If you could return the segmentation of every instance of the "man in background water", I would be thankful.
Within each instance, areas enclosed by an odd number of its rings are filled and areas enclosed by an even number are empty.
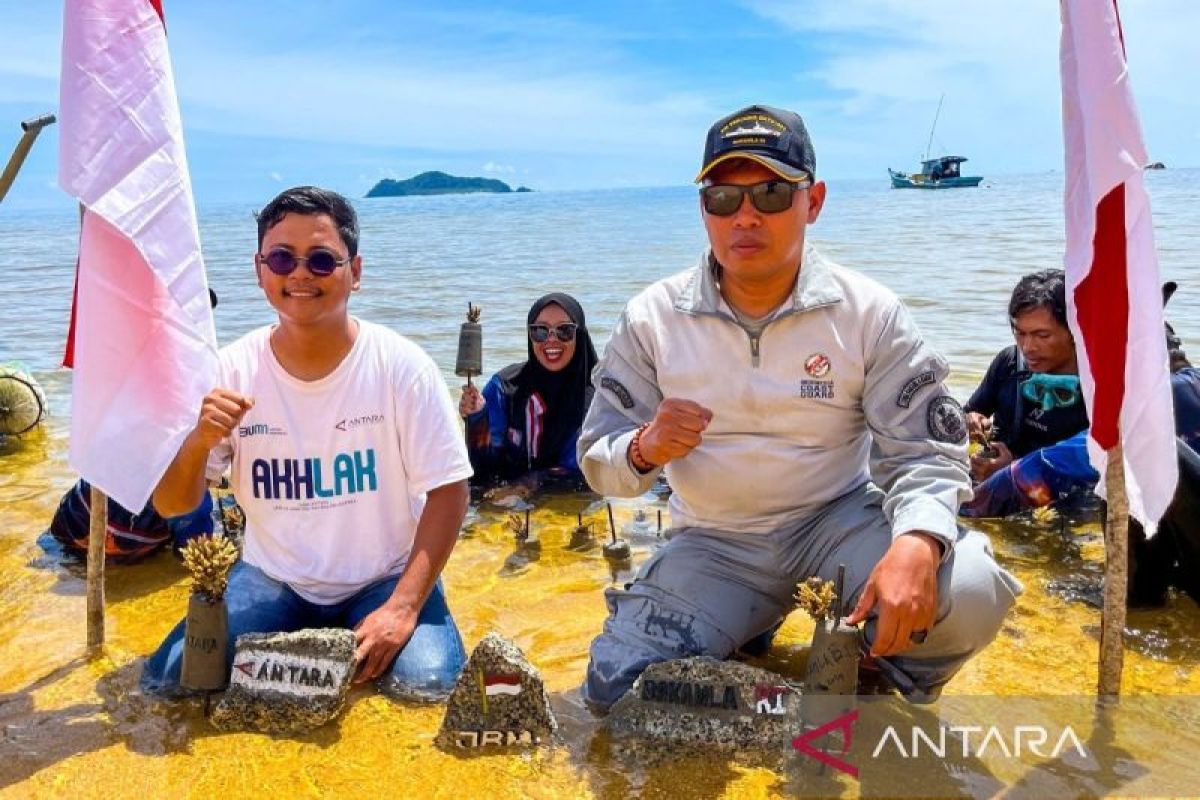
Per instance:
[[[866,621],[865,641],[883,673],[910,699],[931,700],[963,664],[994,637],[1021,587],[993,560],[986,536],[956,526],[957,506],[969,496],[964,412],[944,387],[947,363],[925,344],[902,303],[880,284],[834,264],[805,244],[806,226],[819,218],[827,187],[815,178],[815,155],[804,123],[796,113],[754,105],[718,121],[709,131],[699,176],[701,211],[711,246],[694,268],[651,285],[626,306],[595,374],[596,395],[579,441],[579,462],[592,488],[609,495],[634,496],[646,492],[664,469],[673,488],[670,513],[678,534],[643,565],[632,585],[607,592],[610,616],[592,645],[584,696],[596,708],[612,705],[650,663],[695,655],[723,657],[776,625],[792,607],[796,583],[811,576],[832,580],[840,563],[847,566],[846,598],[852,624]]]

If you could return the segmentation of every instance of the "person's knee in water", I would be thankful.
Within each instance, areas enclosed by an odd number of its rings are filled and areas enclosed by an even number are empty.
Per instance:
[[[348,313],[349,299],[359,289],[362,267],[356,214],[344,196],[316,187],[295,187],[274,198],[258,215],[258,250],[252,258],[258,283],[279,320],[253,331],[220,351],[219,382],[200,405],[198,420],[154,492],[153,502],[162,514],[192,508],[210,481],[231,469],[233,488],[246,519],[242,574],[258,573],[283,587],[255,606],[255,619],[296,629],[334,618],[348,624],[338,608],[366,588],[387,580],[390,592],[355,624],[357,681],[381,678],[423,624],[421,616],[454,544],[465,513],[470,463],[438,366],[413,341]],[[159,690],[172,686],[175,640],[169,636],[145,668],[142,684]],[[242,608],[251,584],[232,581],[226,598],[231,609]]]
[[[710,245],[694,268],[654,284],[628,303],[595,371],[596,393],[579,438],[578,459],[592,489],[614,496],[638,496],[665,472],[674,491],[670,501],[674,537],[652,558],[627,590],[609,590],[609,619],[593,644],[583,696],[594,706],[607,707],[625,692],[648,664],[688,654],[721,657],[774,625],[790,606],[797,581],[836,570],[837,547],[818,547],[784,560],[775,549],[799,528],[816,528],[844,498],[874,497],[871,475],[890,488],[883,500],[859,502],[856,527],[827,532],[830,537],[851,534],[854,549],[872,541],[872,557],[863,559],[855,624],[870,619],[870,648],[883,659],[910,653],[910,693],[936,689],[996,631],[992,625],[937,674],[937,688],[912,665],[925,662],[916,641],[936,638],[939,581],[954,575],[958,506],[969,494],[965,416],[946,388],[947,365],[924,341],[901,301],[883,286],[833,263],[806,243],[806,226],[817,221],[825,200],[825,184],[816,177],[815,153],[802,119],[792,112],[756,105],[719,120],[709,131],[701,168],[699,205]],[[1020,587],[983,552],[998,582],[988,619],[1001,619]]]

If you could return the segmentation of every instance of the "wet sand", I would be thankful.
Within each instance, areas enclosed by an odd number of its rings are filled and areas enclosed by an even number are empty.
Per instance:
[[[135,693],[141,662],[182,615],[188,591],[182,566],[165,553],[139,565],[110,568],[108,583],[108,642],[104,659],[84,660],[83,572],[45,556],[33,540],[51,517],[59,496],[73,480],[65,465],[65,431],[57,419],[5,459],[14,468],[0,477],[5,524],[0,536],[0,695],[0,797],[287,797],[366,796],[389,791],[417,797],[624,797],[639,790],[642,797],[770,797],[786,792],[785,780],[774,772],[715,758],[688,757],[644,771],[610,759],[600,726],[578,703],[577,689],[587,660],[587,646],[605,618],[602,590],[614,580],[598,546],[582,553],[566,549],[577,510],[601,530],[606,514],[595,496],[536,498],[531,523],[543,544],[539,560],[524,564],[506,526],[507,509],[475,508],[445,574],[450,602],[469,648],[491,629],[512,638],[543,672],[563,728],[563,747],[531,754],[460,757],[432,747],[443,707],[398,705],[366,687],[354,690],[344,716],[326,728],[300,738],[218,733],[206,722],[199,703],[153,703]],[[983,523],[1002,561],[1027,587],[996,642],[961,672],[946,694],[1087,695],[1095,690],[1098,610],[1047,592],[1047,582],[1079,574],[1099,574],[1100,545],[1095,524],[1043,528],[1029,521]],[[1132,612],[1123,689],[1128,694],[1200,694],[1200,612],[1189,599],[1175,597],[1165,612]],[[768,657],[751,663],[799,677],[812,624],[798,612],[789,618]],[[628,527],[640,507],[652,526],[660,502],[651,497],[614,504],[618,527]],[[635,562],[644,557],[656,543],[652,532],[633,538]],[[1200,716],[1178,724],[1200,727]]]

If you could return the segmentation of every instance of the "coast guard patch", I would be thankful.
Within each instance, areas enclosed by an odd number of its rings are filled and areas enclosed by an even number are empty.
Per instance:
[[[615,379],[606,375],[601,378],[601,387],[607,389],[611,392],[616,395],[622,407],[626,409],[632,409],[635,403],[630,392],[625,386]]]
[[[803,399],[834,399],[834,381],[806,380],[802,379],[800,383],[799,397]]]
[[[814,353],[807,358],[804,363],[804,368],[807,374],[814,378],[822,378],[830,372],[831,368],[831,363],[828,357],[821,353]]]
[[[935,440],[948,443],[961,443],[965,440],[967,433],[967,427],[964,413],[962,407],[954,398],[947,395],[943,395],[931,400],[927,408],[927,425],[930,434]]]
[[[929,370],[921,373],[909,380],[902,388],[896,399],[896,405],[902,408],[909,408],[913,398],[920,389],[935,382],[935,375],[933,371]]]

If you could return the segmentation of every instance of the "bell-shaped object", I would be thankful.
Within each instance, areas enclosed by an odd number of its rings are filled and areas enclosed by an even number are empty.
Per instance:
[[[861,654],[859,643],[860,629],[846,623],[843,618],[846,566],[842,564],[838,566],[835,584],[833,606],[830,613],[817,620],[806,672],[805,687],[806,694],[855,695],[858,688],[858,670]]]
[[[821,619],[816,626],[809,655],[805,681],[805,694],[855,695],[857,691],[858,670],[860,658],[859,631],[857,627],[848,625],[839,619]]]
[[[631,550],[627,541],[619,538],[615,538],[603,546],[602,551],[605,558],[611,561],[625,561],[631,559]]]
[[[585,525],[582,518],[582,513],[577,513],[577,525],[572,529],[570,538],[567,548],[574,550],[581,550],[591,548],[594,544],[593,533],[592,528],[590,523]]]
[[[228,617],[224,598],[213,603],[199,592],[191,594],[185,625],[185,635],[180,683],[185,688],[204,691],[222,690],[228,684],[229,672],[227,657]]]
[[[481,309],[469,303],[467,321],[461,325],[455,371],[456,376],[469,378],[482,373],[482,328],[478,321],[481,313]]]

